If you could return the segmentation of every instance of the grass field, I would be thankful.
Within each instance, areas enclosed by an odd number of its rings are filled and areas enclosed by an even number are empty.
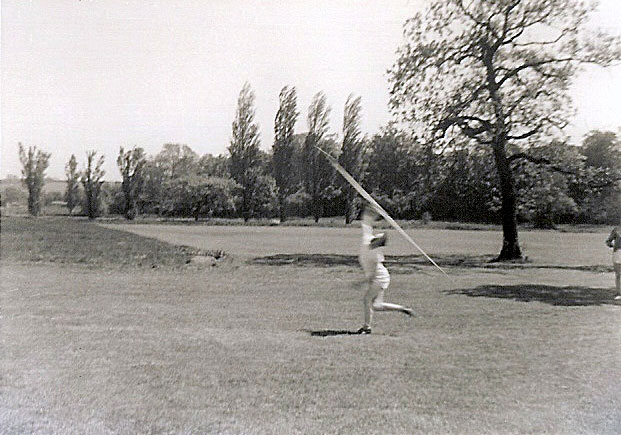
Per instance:
[[[237,256],[251,258],[282,254],[331,254],[356,256],[359,248],[360,229],[357,224],[349,228],[295,227],[247,227],[161,225],[117,224],[108,227],[129,231],[136,234],[172,243],[180,243],[204,249],[222,249]],[[610,253],[604,245],[609,229],[601,228],[598,232],[568,233],[552,231],[525,231],[520,234],[521,245],[530,265],[535,266],[580,267],[587,269],[605,268],[612,271]],[[451,264],[467,261],[481,266],[499,253],[502,243],[502,235],[500,231],[413,229],[408,232],[426,252],[445,263]],[[388,230],[388,246],[385,252],[390,256],[409,256],[419,253],[393,230]]]
[[[54,217],[32,218],[4,217],[2,221],[2,241],[1,252],[3,260],[10,260],[14,262],[55,263],[82,264],[97,268],[113,267],[158,267],[162,266],[177,267],[185,265],[193,256],[201,254],[199,249],[183,246],[177,246],[116,230],[103,228],[95,223],[83,218],[66,218]]]
[[[496,232],[412,231],[414,238],[446,264],[452,282],[425,266],[391,233],[389,268],[394,271],[387,299],[412,305],[419,314],[413,319],[378,312],[373,334],[366,336],[340,334],[317,338],[312,332],[347,332],[361,326],[361,291],[353,285],[361,277],[354,260],[359,236],[356,229],[131,225],[133,232],[159,237],[159,241],[78,220],[2,218],[2,316],[0,400],[0,434],[206,433],[211,434],[616,434],[621,433],[621,306],[613,303],[613,279],[602,234],[524,233],[521,238],[532,261],[524,265],[486,267],[485,259],[497,252],[499,240]],[[187,256],[210,249],[224,249],[230,259],[217,267],[186,266]],[[85,265],[79,261],[87,247],[98,247]],[[155,249],[160,253],[149,262],[138,260]],[[164,240],[192,246],[184,249],[164,244]]]

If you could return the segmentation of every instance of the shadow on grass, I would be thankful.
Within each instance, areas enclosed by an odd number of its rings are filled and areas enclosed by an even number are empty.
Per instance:
[[[333,336],[350,335],[362,335],[356,330],[335,330],[328,329],[324,330],[304,330],[312,336],[323,337]]]
[[[501,270],[526,269],[553,269],[574,270],[596,272],[612,272],[612,266],[596,265],[565,265],[532,263],[528,261],[504,262],[491,262],[497,256],[491,255],[432,255],[435,261],[442,267],[479,268]],[[356,255],[327,254],[279,254],[255,258],[249,261],[253,264],[277,266],[286,265],[292,265],[304,267],[322,267],[345,266],[358,267],[358,259]],[[422,255],[403,255],[401,256],[387,256],[384,263],[394,273],[408,273],[415,270],[419,270],[432,264]]]
[[[507,299],[511,299],[522,302],[529,302],[534,301],[546,303],[557,306],[588,306],[611,305],[619,305],[618,301],[614,301],[615,291],[611,289],[592,288],[580,286],[567,286],[563,287],[533,284],[524,284],[522,285],[484,285],[469,289],[459,289],[446,291],[447,294],[455,294],[466,295],[472,297],[483,297]]]
[[[350,266],[357,267],[359,264],[357,255],[329,254],[277,254],[268,256],[255,258],[249,261],[254,264],[271,265],[293,265],[305,267],[317,267]],[[384,263],[396,271],[403,270],[419,269],[422,266],[426,266],[430,264],[428,260],[421,255],[405,255],[403,256],[386,256]],[[494,257],[493,256],[452,256],[434,257],[444,266],[470,266],[486,264]]]
[[[327,267],[343,265],[348,266],[358,266],[358,261],[357,256],[351,255],[329,254],[277,254],[268,256],[255,258],[249,261],[254,264],[271,265],[290,265],[316,267]]]

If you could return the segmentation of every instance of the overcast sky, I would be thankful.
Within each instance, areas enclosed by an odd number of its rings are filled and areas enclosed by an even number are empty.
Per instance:
[[[279,90],[286,85],[296,86],[301,114],[296,130],[306,131],[306,111],[315,92],[324,91],[332,108],[331,127],[335,133],[342,129],[343,104],[349,92],[363,97],[363,132],[373,134],[389,119],[386,71],[396,59],[394,53],[402,40],[402,23],[420,8],[426,0],[271,0],[145,0],[141,1],[101,0],[2,0],[2,147],[0,177],[21,173],[16,144],[35,145],[53,154],[47,175],[64,179],[64,166],[73,152],[82,166],[87,150],[94,149],[106,157],[107,180],[120,179],[116,164],[119,147],[142,146],[151,156],[159,152],[164,143],[185,143],[199,154],[226,154],[238,95],[245,81],[249,81],[256,96],[257,117],[264,151],[271,147]],[[579,113],[567,132],[577,141],[590,129],[618,130],[621,125],[621,66],[604,70],[592,67],[578,77],[571,91]],[[615,34],[621,33],[621,0],[603,0],[592,24]]]

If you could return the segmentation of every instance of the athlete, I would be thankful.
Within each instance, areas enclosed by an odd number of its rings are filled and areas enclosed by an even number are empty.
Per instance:
[[[413,316],[413,309],[388,302],[384,302],[384,292],[388,288],[390,281],[390,276],[387,269],[383,264],[384,259],[383,248],[386,245],[387,237],[385,233],[380,233],[376,235],[373,232],[373,223],[379,216],[375,209],[368,205],[363,212],[361,225],[362,231],[362,238],[359,258],[359,262],[365,274],[365,282],[364,286],[366,290],[364,298],[364,324],[357,332],[360,334],[370,334],[372,317],[374,311],[392,311],[401,312],[409,316]]]
[[[617,294],[614,299],[617,300],[621,300],[621,226],[618,226],[611,231],[610,235],[606,241],[607,246],[613,249],[612,257],[613,265],[615,273],[615,278],[616,290]]]

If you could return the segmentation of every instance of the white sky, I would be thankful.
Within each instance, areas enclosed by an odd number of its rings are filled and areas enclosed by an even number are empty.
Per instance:
[[[257,117],[264,150],[271,148],[279,90],[285,85],[297,86],[300,113],[297,130],[306,131],[306,111],[315,92],[324,91],[332,108],[331,127],[335,133],[341,131],[343,106],[349,92],[363,97],[363,132],[373,134],[389,119],[386,71],[395,61],[395,51],[402,41],[402,23],[424,4],[426,0],[195,0],[92,0],[1,0],[2,130],[0,177],[21,173],[16,144],[33,145],[52,153],[48,176],[64,179],[64,166],[73,152],[82,166],[87,150],[94,149],[106,156],[106,180],[120,179],[116,164],[119,147],[142,146],[151,156],[160,151],[163,143],[185,143],[198,153],[226,154],[238,95],[245,81],[249,81],[256,96]],[[579,76],[571,92],[579,113],[568,132],[578,141],[591,128],[617,130],[621,125],[621,66],[605,70],[593,67]],[[621,32],[621,1],[603,0],[593,21],[596,26],[617,34]]]

